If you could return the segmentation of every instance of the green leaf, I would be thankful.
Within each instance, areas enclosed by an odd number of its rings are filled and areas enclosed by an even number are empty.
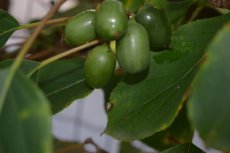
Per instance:
[[[19,25],[16,19],[6,12],[0,9],[0,48],[2,48],[9,38],[14,31],[15,30],[11,30],[13,29],[19,26]]]
[[[50,111],[49,107],[48,102],[44,96],[36,87],[36,86],[21,73],[17,73],[12,83],[5,101],[5,104],[0,115],[0,147],[1,152],[6,153],[16,153],[20,152],[25,153],[51,153],[52,149],[51,124],[50,115]]]
[[[230,80],[230,70],[229,72],[230,64],[230,60],[229,62],[230,54],[229,50],[230,46],[230,24],[227,24],[218,34],[212,42],[208,50],[206,58],[204,63],[201,68],[198,74],[197,78],[192,94],[189,105],[189,114],[192,122],[197,129],[200,135],[206,143],[208,145],[222,150],[230,153],[230,121],[229,123],[230,115],[230,110],[229,112],[230,104],[230,94],[229,96],[230,86],[229,84]]]
[[[118,139],[126,141],[137,139],[142,139],[152,135],[157,132],[166,129],[173,121],[177,115],[182,103],[182,97],[186,90],[192,82],[198,66],[202,60],[201,59],[204,53],[205,48],[220,27],[229,20],[230,14],[223,16],[204,20],[200,20],[184,26],[179,29],[173,36],[172,43],[170,47],[174,50],[152,54],[150,68],[146,78],[135,83],[124,81],[118,84],[118,86],[114,89],[110,98],[110,102],[113,106],[112,110],[108,113],[108,123],[105,132],[110,135]]]
[[[180,144],[181,144],[192,141],[191,140],[193,135],[193,132],[190,126],[187,116],[187,112],[185,108],[181,110],[181,111],[171,126],[165,130],[157,133],[152,136],[147,138],[141,141],[143,142],[149,146],[155,149],[159,150],[163,150],[174,146]]]
[[[56,113],[60,111],[69,105],[75,100],[87,96],[90,92],[91,94],[92,89],[85,84],[83,69],[84,65],[84,60],[80,58],[74,58],[76,59],[58,61],[50,64],[40,70],[38,76],[38,85],[43,91],[49,100],[51,104],[52,112]]]
[[[179,145],[169,149],[162,152],[160,153],[206,153],[194,145],[190,143],[186,143],[186,144]]]
[[[34,61],[24,60],[23,60],[22,64],[21,64],[19,69],[26,74],[27,74],[34,68],[38,65],[38,63]],[[14,60],[8,59],[10,60],[5,60],[0,62],[0,69],[3,69],[8,67],[16,60]]]

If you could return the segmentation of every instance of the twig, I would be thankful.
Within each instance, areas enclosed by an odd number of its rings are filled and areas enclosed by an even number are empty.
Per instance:
[[[96,153],[106,153],[108,152],[104,150],[99,146],[90,138],[89,138],[85,140],[84,144],[90,144],[94,146],[96,150]]]
[[[55,19],[47,20],[47,23],[46,21],[45,25],[49,25],[63,22],[67,21],[72,18],[72,16],[70,17],[66,17]],[[39,24],[43,21],[39,22],[36,22],[28,24],[22,25],[16,28],[18,29],[15,30],[18,30],[30,28],[37,27],[35,26],[41,25]]]
[[[21,25],[17,27],[4,32],[0,34],[0,36],[2,36],[11,32],[13,32],[17,30],[27,29],[29,28],[33,28],[39,26],[42,21],[38,22],[36,22],[28,24]],[[65,22],[72,18],[72,16],[70,17],[66,17],[55,19],[47,20],[45,23],[45,25],[49,25],[59,23]]]
[[[193,21],[199,14],[202,10],[203,8],[203,6],[198,6],[200,7],[197,7],[188,21],[189,22]]]
[[[0,94],[0,113],[9,89],[12,81],[14,78],[16,71],[19,67],[21,63],[24,58],[24,57],[29,50],[33,44],[33,43],[42,30],[48,20],[53,17],[58,10],[61,5],[65,2],[67,1],[65,0],[59,0],[49,11],[45,17],[42,20],[39,25],[28,39],[27,41],[22,47],[15,61],[11,67],[9,71],[8,76],[3,86],[3,89],[1,93]]]
[[[54,152],[57,153],[65,153],[76,152],[80,152],[84,151],[84,144],[76,144],[78,143],[71,145],[62,149],[60,149]]]
[[[44,50],[40,51],[37,53],[31,55],[25,58],[25,59],[30,60],[36,60],[40,59],[44,57],[46,57],[50,55],[55,53],[61,49],[58,48],[51,48]]]
[[[88,48],[97,44],[101,43],[101,41],[99,40],[95,40],[91,42],[75,48],[69,50],[64,52],[65,53],[62,53],[47,59],[42,62],[29,73],[28,76],[29,77],[35,72],[45,66],[52,62],[53,62],[62,58],[68,56],[72,54],[80,51],[84,49]]]

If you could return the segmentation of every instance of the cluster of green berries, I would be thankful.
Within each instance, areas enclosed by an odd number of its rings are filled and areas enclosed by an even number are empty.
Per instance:
[[[125,10],[122,2],[115,0],[106,0],[97,6],[96,10],[88,10],[81,13],[72,18],[67,24],[65,28],[65,39],[72,45],[78,46],[97,39],[103,40],[105,42],[116,40],[116,50],[115,55],[107,43],[105,43],[96,47],[90,51],[85,62],[84,72],[86,81],[92,88],[100,88],[105,86],[109,82],[113,75],[117,60],[121,68],[126,72],[130,74],[134,74],[139,73],[147,69],[150,63],[150,50],[155,51],[161,50],[167,47],[170,41],[171,33],[171,29],[170,24],[163,10],[157,9],[148,3],[141,7],[135,16],[131,18]]]

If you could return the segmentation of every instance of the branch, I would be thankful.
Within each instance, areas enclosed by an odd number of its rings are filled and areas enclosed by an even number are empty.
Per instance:
[[[192,15],[189,19],[188,22],[190,22],[194,20],[195,18],[196,20],[196,18],[202,10],[204,7],[202,6],[200,6],[196,8]]]
[[[94,146],[96,150],[96,153],[108,153],[100,147],[90,138],[89,138],[85,140],[84,144],[87,145],[85,144],[90,144]]]

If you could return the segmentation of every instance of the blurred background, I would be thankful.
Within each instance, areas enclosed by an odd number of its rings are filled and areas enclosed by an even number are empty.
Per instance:
[[[107,120],[106,114],[104,108],[104,96],[102,90],[95,90],[92,94],[84,99],[79,100],[75,102],[63,111],[53,116],[52,124],[53,126],[53,133],[55,137],[62,140],[69,141],[84,142],[87,138],[91,138],[97,145],[105,150],[110,153],[119,153],[120,144],[118,141],[102,133],[106,126]],[[55,1],[49,0],[0,0],[0,7],[10,11],[9,12],[22,24],[28,23],[33,20],[39,19],[45,15]],[[61,7],[60,11],[63,12],[64,16],[72,15],[89,8],[94,8],[99,1],[100,0],[83,0],[79,1],[75,0],[69,0]],[[7,44],[9,52],[16,49],[18,44],[22,43],[26,39],[29,34],[30,36],[30,31],[22,30],[14,33],[14,34]],[[193,138],[193,142],[208,153],[221,153],[219,152],[205,147],[202,142],[197,135]],[[140,148],[143,152],[150,153],[155,153],[155,151],[149,148],[149,147],[138,141],[132,143],[135,147]],[[87,149],[93,151],[93,147],[89,145]],[[42,60],[42,58],[38,58],[37,60]],[[38,45],[37,48],[42,47]],[[51,57],[52,55],[46,55]],[[36,50],[36,47],[33,49]]]

